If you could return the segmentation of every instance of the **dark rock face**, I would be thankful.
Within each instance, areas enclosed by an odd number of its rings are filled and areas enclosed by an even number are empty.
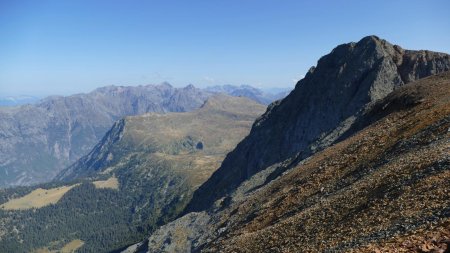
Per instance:
[[[364,38],[357,43],[349,43],[338,46],[330,53],[319,60],[317,66],[310,69],[305,78],[298,82],[295,89],[284,99],[270,105],[266,113],[256,120],[249,135],[228,155],[220,167],[205,184],[196,191],[187,211],[199,211],[207,208],[216,200],[233,190],[241,183],[259,171],[273,164],[291,157],[305,158],[315,152],[332,144],[343,134],[352,134],[348,132],[360,112],[369,104],[385,97],[394,90],[407,83],[424,77],[446,71],[450,69],[450,57],[446,54],[427,51],[416,51],[404,50],[374,36]]]
[[[0,187],[19,185],[26,185],[48,181],[56,175],[59,171],[85,154],[100,140],[116,120],[128,115],[137,115],[149,112],[182,112],[191,111],[200,107],[211,94],[195,87],[175,88],[167,84],[132,87],[111,86],[100,88],[88,94],[80,94],[67,97],[49,97],[37,104],[10,108],[0,108]]]

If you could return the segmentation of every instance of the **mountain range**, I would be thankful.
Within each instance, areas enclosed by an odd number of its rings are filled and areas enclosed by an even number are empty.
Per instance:
[[[83,251],[92,252],[106,252],[118,249],[144,238],[145,234],[150,233],[159,225],[164,224],[175,218],[190,200],[194,191],[218,168],[226,153],[232,150],[239,141],[249,132],[251,124],[264,111],[265,106],[246,98],[218,94],[210,97],[199,109],[189,112],[160,114],[156,113],[148,113],[136,116],[128,116],[116,122],[101,141],[85,156],[59,174],[55,182],[35,186],[6,189],[0,192],[0,240],[0,252],[29,252],[33,250],[58,249],[72,241],[83,242]]]
[[[205,88],[206,91],[214,93],[223,93],[228,94],[234,96],[238,96],[247,97],[262,104],[267,105],[275,101],[283,98],[288,95],[291,89],[275,89],[271,92],[266,91],[247,85],[233,86],[235,85],[223,85],[219,86],[213,86]]]
[[[165,113],[170,112],[187,112],[198,108],[212,95],[222,92],[233,95],[248,97],[262,103],[267,103],[280,96],[274,96],[249,86],[235,86],[227,85],[225,90],[218,86],[213,89],[199,89],[190,84],[184,88],[175,88],[167,83],[163,84],[131,87],[117,86],[110,86],[99,88],[88,94],[79,94],[67,97],[57,96],[48,97],[35,104],[16,107],[0,107],[0,187],[6,187],[37,184],[49,181],[63,169],[76,161],[91,150],[98,141],[100,141],[114,122],[126,116],[137,115],[149,112]]]

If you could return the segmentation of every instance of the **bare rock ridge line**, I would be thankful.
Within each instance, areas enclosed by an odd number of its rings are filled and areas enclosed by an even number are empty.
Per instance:
[[[107,151],[115,144],[119,141],[123,135],[123,131],[126,123],[125,118],[115,122],[111,129],[107,132],[100,142],[85,156],[81,158],[73,164],[59,173],[53,180],[63,180],[70,181],[69,179],[71,174],[75,174],[78,170],[84,170],[87,175],[88,173],[87,168],[101,168],[107,164],[111,158],[108,155]],[[83,173],[82,171],[78,173]]]
[[[352,42],[338,46],[319,60],[316,67],[312,67],[305,77],[297,83],[296,88],[284,99],[276,102],[268,107],[267,111],[255,122],[249,135],[231,152],[227,156],[220,167],[205,184],[198,189],[185,212],[204,210],[211,206],[213,202],[229,193],[244,181],[263,169],[296,155],[300,160],[332,144],[344,134],[351,135],[350,131],[353,123],[366,106],[384,97],[405,84],[425,77],[450,70],[450,58],[448,54],[426,51],[405,50],[375,36],[368,36],[356,43]]]

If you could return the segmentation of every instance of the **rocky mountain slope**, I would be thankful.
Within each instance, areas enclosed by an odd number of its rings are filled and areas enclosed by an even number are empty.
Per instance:
[[[265,106],[248,99],[220,94],[208,98],[201,108],[190,112],[161,114],[149,113],[138,116],[130,116],[118,121],[92,151],[61,173],[58,178],[64,181],[32,187],[23,187],[0,191],[0,252],[28,252],[32,249],[55,247],[53,245],[79,240],[83,242],[79,252],[107,252],[118,249],[142,239],[159,225],[164,224],[173,219],[180,213],[189,201],[195,189],[206,180],[219,165],[225,156],[249,131],[254,120],[263,113]],[[47,194],[60,193],[64,189],[62,198],[54,204],[43,204]],[[38,209],[15,210],[19,208],[33,206],[33,202],[40,204]],[[46,189],[37,191],[36,187]],[[28,196],[32,196],[33,200],[28,200]]]
[[[206,246],[210,252],[215,252],[219,249],[226,252],[237,250],[253,252],[271,252],[272,247],[285,251],[364,251],[370,252],[382,245],[388,245],[392,236],[403,238],[415,234],[424,236],[428,232],[433,232],[441,230],[449,232],[450,213],[450,180],[450,72],[440,75],[431,77],[401,88],[382,100],[369,107],[362,117],[367,127],[348,139],[318,153],[265,188],[261,189],[238,206],[228,209],[244,216],[233,215],[231,219],[223,220],[223,234]],[[437,238],[429,248],[443,249],[449,247],[443,238]],[[411,249],[419,250],[423,246],[422,242],[410,245]],[[397,239],[397,244],[401,246],[402,241]]]
[[[384,98],[368,105],[361,113],[353,135],[299,162],[291,159],[275,164],[256,173],[223,199],[217,201],[205,211],[190,213],[162,227],[152,234],[146,242],[129,248],[126,252],[427,252],[447,252],[450,248],[450,133],[450,71],[401,86]],[[284,171],[280,176],[276,171],[280,169]]]
[[[216,200],[224,196],[256,173],[276,163],[290,158],[300,160],[334,143],[342,137],[350,135],[354,132],[353,124],[358,120],[363,109],[370,104],[385,97],[393,91],[406,84],[424,77],[446,71],[450,69],[450,56],[446,54],[427,51],[419,51],[405,50],[375,36],[368,36],[356,43],[343,44],[333,49],[331,53],[321,58],[316,67],[311,68],[304,79],[300,80],[293,91],[284,99],[276,102],[269,106],[267,112],[258,119],[253,126],[251,132],[226,158],[221,166],[206,183],[199,188],[186,211],[200,211],[210,206]]]

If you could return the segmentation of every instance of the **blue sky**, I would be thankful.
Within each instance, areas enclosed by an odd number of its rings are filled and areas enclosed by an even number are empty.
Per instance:
[[[336,45],[360,39],[364,36],[374,34],[409,49],[427,49],[450,53],[450,1],[371,1],[299,1],[261,0],[149,1],[85,1],[81,0],[67,1],[40,1],[0,0],[0,96],[24,94],[41,96],[53,94],[66,95],[81,92],[88,92],[98,87],[108,85],[133,85],[168,82],[176,86],[184,86],[190,83],[200,87],[219,84],[247,84],[263,87],[291,87],[311,66],[315,65],[319,57],[331,51]]]

